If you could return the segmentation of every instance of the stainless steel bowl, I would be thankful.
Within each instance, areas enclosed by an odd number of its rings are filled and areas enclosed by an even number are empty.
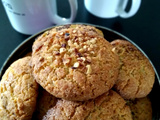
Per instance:
[[[53,28],[54,27],[48,28],[32,36],[27,39],[16,48],[15,49],[9,56],[3,65],[0,72],[0,80],[5,71],[10,65],[12,63],[16,60],[22,57],[28,53],[32,51],[32,45],[36,38],[45,31],[50,29]],[[152,90],[150,94],[149,93],[149,97],[152,103],[153,116],[153,120],[160,120],[160,80],[157,72],[154,66],[151,61],[150,62],[152,65],[156,74],[155,78],[155,82]],[[115,39],[123,39],[128,41],[135,45],[146,57],[150,60],[143,50],[131,40],[125,36],[117,32],[112,30],[105,27],[100,26],[96,25],[92,25],[93,26],[94,26],[99,29],[104,33],[104,37],[109,41],[111,41]],[[85,25],[91,25],[90,23]]]

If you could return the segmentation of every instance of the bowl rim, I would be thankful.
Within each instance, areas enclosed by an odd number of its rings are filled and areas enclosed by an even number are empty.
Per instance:
[[[23,52],[26,52],[27,51],[24,47],[24,45],[30,44],[30,43],[35,41],[35,40],[39,35],[43,33],[47,30],[49,30],[57,26],[62,26],[60,25],[54,25],[56,26],[52,26],[41,31],[33,35],[32,35],[26,39],[21,43],[12,51],[3,64],[0,70],[0,80],[1,80],[3,75],[8,67],[11,65],[11,61],[14,61],[11,59],[15,59],[14,57],[20,58],[16,56],[15,56],[17,53],[17,51],[19,55],[20,54],[20,57],[21,56]],[[130,42],[135,46],[141,51],[143,55],[145,55],[151,64],[155,72],[155,80],[157,81],[154,81],[159,83],[156,83],[156,88],[157,86],[159,90],[160,88],[160,79],[157,71],[152,62],[143,50],[135,43],[130,39],[124,35],[116,31],[109,28],[98,25],[91,24],[85,23],[71,23],[73,24],[77,24],[90,25],[100,29],[101,30],[107,31],[113,34],[115,34],[120,37]],[[154,107],[156,110],[152,119],[158,120],[160,117],[160,110],[157,104],[157,101],[158,103],[160,99],[159,98],[157,98],[155,104],[153,100],[154,106]],[[21,51],[21,53],[20,53],[19,52],[22,48],[22,50],[25,49],[23,50],[25,51]],[[67,24],[63,24],[61,25],[65,25]],[[153,96],[154,98],[157,96]]]

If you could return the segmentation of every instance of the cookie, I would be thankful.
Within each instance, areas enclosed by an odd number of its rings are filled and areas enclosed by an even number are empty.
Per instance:
[[[33,78],[31,70],[30,61],[31,57],[26,57],[18,60],[11,64],[11,66],[7,69],[2,78],[0,84],[0,116],[1,120],[27,120],[31,119],[33,113],[35,109],[36,104],[36,100],[38,93],[38,85],[34,78]]]
[[[49,93],[47,91],[40,87],[39,93],[37,101],[36,109],[33,116],[32,120],[42,120],[44,115],[46,115],[47,111],[51,108],[55,106],[57,101],[57,98]]]
[[[57,104],[51,109],[48,112],[43,119],[44,120],[122,120],[120,119],[127,120],[132,120],[132,117],[131,112],[129,106],[126,105],[126,101],[118,94],[112,90],[110,90],[110,91],[100,96],[95,99],[90,100],[82,102],[78,102],[63,100],[65,99],[59,100],[58,100]]]
[[[139,98],[132,100],[128,101],[128,105],[130,106],[131,112],[132,112],[133,120],[152,120],[152,107],[151,102],[148,97],[143,97],[145,98]]]
[[[67,99],[68,100],[81,101],[95,98],[100,95],[108,91],[115,83],[117,79],[119,66],[119,59],[117,55],[112,50],[112,45],[94,30],[89,27],[83,27],[77,25],[76,28],[72,28],[72,27],[55,32],[49,32],[47,35],[46,32],[36,39],[33,45],[32,50],[32,58],[33,74],[39,84],[51,94],[59,98]]]
[[[140,98],[144,97],[148,95],[152,89],[155,79],[155,75],[154,70],[148,59],[144,56],[142,52],[137,49],[134,45],[127,41],[123,40],[115,40],[110,43],[114,46],[113,51],[115,51],[115,53],[117,53],[120,59],[120,69],[118,77],[118,79],[115,86],[114,87],[120,94],[123,98],[128,99]]]

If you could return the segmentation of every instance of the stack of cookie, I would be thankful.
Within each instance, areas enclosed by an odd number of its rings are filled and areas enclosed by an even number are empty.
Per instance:
[[[45,32],[36,39],[32,47],[32,55],[18,60],[11,65],[5,73],[0,84],[0,117],[4,119],[18,119],[22,120],[31,119],[58,120],[85,120],[89,119],[96,120],[120,120],[118,119],[131,120],[134,118],[130,108],[131,108],[126,100],[132,100],[136,98],[142,98],[147,96],[152,89],[154,83],[155,75],[153,68],[148,60],[135,46],[128,42],[123,40],[115,40],[110,43],[103,37],[103,32],[92,26],[74,24],[76,25],[69,25],[59,26]]]

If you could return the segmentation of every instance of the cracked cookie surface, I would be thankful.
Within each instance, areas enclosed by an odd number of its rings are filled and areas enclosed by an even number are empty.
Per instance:
[[[33,113],[35,109],[37,95],[38,93],[38,85],[34,78],[33,78],[31,70],[30,61],[31,57],[25,57],[18,60],[11,64],[11,65],[6,71],[4,74],[0,83],[0,119],[3,120],[27,120],[31,119]]]
[[[131,112],[129,106],[127,106],[125,100],[117,93],[112,90],[111,90],[94,99],[86,101],[80,102],[69,101],[62,99],[58,100],[57,104],[51,109],[49,110],[47,114],[43,119],[44,120],[100,120],[132,120]]]
[[[115,88],[120,94],[123,98],[128,99],[140,98],[144,97],[148,95],[152,89],[155,79],[155,74],[152,66],[149,61],[134,45],[127,41],[123,40],[115,40],[110,43],[115,47],[113,49],[118,55],[120,59],[120,69],[117,82],[116,83]]]
[[[147,97],[143,97],[145,98],[137,98],[133,100],[129,100],[127,103],[129,106],[131,110],[133,118],[133,120],[152,120],[152,107],[150,99]]]
[[[52,30],[43,34],[39,37],[37,39],[34,43],[32,49],[32,59],[33,73],[36,80],[40,85],[50,93],[56,97],[65,99],[70,100],[81,101],[90,99],[95,98],[100,95],[112,88],[116,81],[117,80],[119,64],[118,60],[119,60],[118,56],[112,51],[112,45],[107,41],[97,32],[91,27],[86,27],[79,25],[75,26],[77,27],[72,28],[72,27],[55,32],[56,31],[51,32]]]

